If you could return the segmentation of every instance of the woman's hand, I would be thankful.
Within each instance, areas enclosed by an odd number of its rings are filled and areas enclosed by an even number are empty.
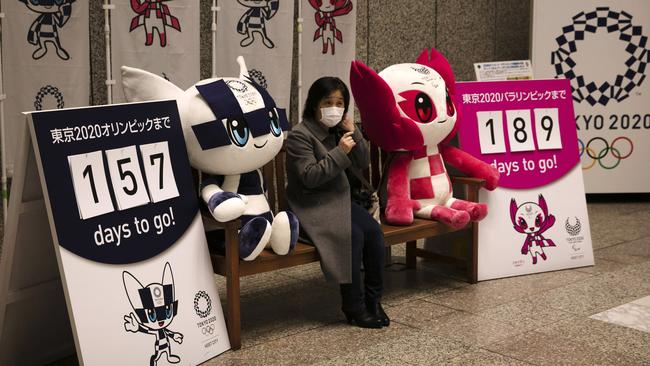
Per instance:
[[[341,138],[338,145],[346,154],[349,154],[356,144],[356,143],[352,137],[353,132],[346,132]]]
[[[341,128],[349,132],[354,132],[355,128],[355,125],[352,119],[346,114],[343,118],[343,119],[340,123]]]

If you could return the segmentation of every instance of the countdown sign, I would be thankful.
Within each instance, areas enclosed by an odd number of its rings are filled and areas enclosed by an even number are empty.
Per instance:
[[[529,81],[471,82],[457,84],[462,122],[459,128],[459,141],[462,149],[497,168],[500,173],[499,187],[492,192],[481,190],[479,200],[488,204],[489,215],[481,223],[479,234],[478,279],[482,280],[590,265],[594,263],[580,159],[580,149],[573,117],[571,90],[567,80],[531,80]]]
[[[97,365],[154,364],[159,361],[196,365],[227,350],[229,343],[201,220],[195,186],[191,173],[175,100],[30,113],[27,117],[31,135],[24,143],[33,146],[52,236],[80,364]],[[25,268],[24,271],[38,271],[38,268]]]

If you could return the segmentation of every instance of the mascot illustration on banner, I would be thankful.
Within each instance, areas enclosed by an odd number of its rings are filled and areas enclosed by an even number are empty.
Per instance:
[[[254,42],[254,34],[259,33],[262,37],[262,43],[268,48],[274,48],[274,44],[267,34],[267,21],[274,17],[279,8],[279,0],[237,0],[239,4],[249,8],[241,17],[237,24],[237,33],[247,36],[240,42],[240,47],[246,47],[250,45]]]
[[[514,198],[510,201],[510,217],[516,231],[527,235],[521,250],[521,255],[531,254],[533,264],[537,264],[537,254],[545,261],[547,256],[543,249],[545,247],[556,247],[555,243],[550,239],[546,239],[542,234],[555,224],[555,217],[548,212],[548,207],[545,198],[540,194],[538,198],[538,203],[530,202],[525,202],[518,206]]]
[[[171,348],[171,341],[181,344],[183,340],[183,334],[168,329],[177,313],[178,309],[178,301],[175,297],[174,279],[170,264],[166,263],[164,268],[161,282],[143,286],[139,280],[127,271],[123,271],[123,283],[129,301],[134,312],[124,316],[124,327],[127,332],[151,334],[156,336],[154,353],[150,358],[150,366],[156,365],[164,353],[168,362],[174,364],[179,363],[182,358],[173,354]]]
[[[285,110],[278,108],[269,93],[250,78],[242,56],[236,58],[240,66],[239,78],[228,77],[203,80],[184,91],[159,76],[137,69],[122,67],[122,77],[125,95],[128,101],[142,101],[160,99],[173,99],[177,100],[190,161],[192,166],[203,173],[201,196],[215,219],[222,223],[240,218],[242,226],[239,235],[239,256],[245,260],[254,260],[266,246],[281,255],[287,254],[295,245],[298,237],[299,225],[295,215],[287,211],[280,212],[274,217],[266,198],[263,179],[260,169],[277,155],[283,144],[283,131],[290,129]]]
[[[352,11],[353,5],[351,0],[308,0],[311,6],[316,10],[315,17],[317,28],[315,32],[313,40],[314,42],[321,38],[322,40],[322,54],[328,53],[328,47],[331,47],[331,54],[335,55],[335,49],[336,39],[343,44],[343,36],[341,31],[337,27],[334,17],[346,15]]]
[[[395,152],[385,170],[386,194],[385,216],[388,223],[396,225],[410,225],[415,217],[438,220],[453,228],[463,228],[470,220],[479,221],[487,215],[487,206],[454,198],[451,184],[444,163],[447,162],[469,176],[486,179],[486,188],[491,190],[497,188],[499,177],[496,169],[461,150],[447,144],[453,137],[460,121],[454,98],[455,80],[452,70],[446,59],[433,48],[430,54],[425,50],[414,64],[399,64],[390,66],[378,74],[359,61],[354,61],[351,66],[350,76],[351,88],[360,112],[364,131],[372,143],[389,152]]]
[[[167,27],[170,27],[180,32],[181,28],[179,20],[171,14],[168,6],[162,2],[172,0],[130,0],[130,4],[133,11],[138,14],[132,20],[130,26],[130,32],[141,26],[144,26],[146,36],[145,45],[150,47],[153,43],[154,37],[154,30],[158,32],[161,47],[167,46]]]
[[[28,32],[27,39],[29,43],[39,47],[32,53],[32,58],[37,60],[43,57],[47,52],[47,44],[48,42],[54,45],[57,56],[63,60],[68,60],[70,57],[67,51],[62,47],[59,36],[58,30],[66,24],[70,18],[72,13],[72,3],[76,0],[18,0],[25,4],[28,9],[39,14],[36,20],[32,23]]]

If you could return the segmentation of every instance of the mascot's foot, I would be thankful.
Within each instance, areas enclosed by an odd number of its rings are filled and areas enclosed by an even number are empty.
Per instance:
[[[32,57],[33,59],[37,60],[43,57],[47,52],[47,48],[43,46],[42,46],[33,52]]]
[[[242,47],[246,47],[253,43],[254,39],[255,38],[251,35],[249,35],[249,36],[245,38],[240,42],[240,46]]]
[[[456,200],[452,203],[451,208],[453,209],[462,211],[466,211],[470,216],[471,221],[479,221],[483,219],[487,216],[487,205],[485,204],[471,202],[460,200]]]
[[[167,361],[170,363],[175,364],[180,362],[180,357],[175,355],[167,355]]]
[[[70,57],[68,53],[65,49],[58,47],[56,48],[56,52],[59,58],[60,58],[63,60],[68,60]]]
[[[275,45],[274,44],[268,37],[263,37],[262,40],[264,45],[269,49],[274,48]]]
[[[470,219],[470,214],[465,211],[460,211],[449,208],[442,206],[435,206],[431,211],[431,218],[435,220],[439,221],[455,229],[459,229],[465,227],[469,223]]]
[[[299,223],[297,217],[292,212],[284,211],[276,215],[274,218],[272,226],[272,232],[270,242],[271,247],[274,252],[279,255],[286,255],[294,248],[298,238],[299,230]]]
[[[240,258],[246,261],[252,261],[259,255],[269,242],[271,235],[271,226],[265,218],[261,217],[255,217],[244,225],[240,231],[239,236],[239,252]]]

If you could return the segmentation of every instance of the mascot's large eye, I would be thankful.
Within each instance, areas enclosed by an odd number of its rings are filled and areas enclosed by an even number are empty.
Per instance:
[[[455,108],[452,100],[447,90],[446,92],[446,97],[447,115],[449,116],[453,116],[455,112]]]
[[[226,123],[229,136],[231,140],[236,146],[243,147],[248,142],[250,135],[250,130],[246,121],[242,119],[237,118],[235,119],[228,119]]]
[[[155,309],[147,309],[147,315],[150,322],[155,322],[157,319],[157,317]]]
[[[277,137],[281,135],[282,131],[279,122],[279,118],[277,112],[275,108],[268,110],[268,112],[270,121],[270,129],[272,134]]]
[[[543,221],[543,218],[541,214],[538,214],[535,220],[535,225],[538,227],[540,227]]]
[[[170,319],[172,317],[173,313],[173,304],[169,304],[171,305],[167,305],[165,309],[166,311],[165,316],[166,314],[166,319]]]
[[[527,227],[527,224],[525,220],[523,219],[525,218],[520,217],[518,221],[518,225],[523,228]]]
[[[424,92],[417,90],[411,90],[398,94],[406,100],[398,103],[400,107],[408,117],[417,122],[426,123],[433,121],[436,116],[436,112],[430,97]]]

